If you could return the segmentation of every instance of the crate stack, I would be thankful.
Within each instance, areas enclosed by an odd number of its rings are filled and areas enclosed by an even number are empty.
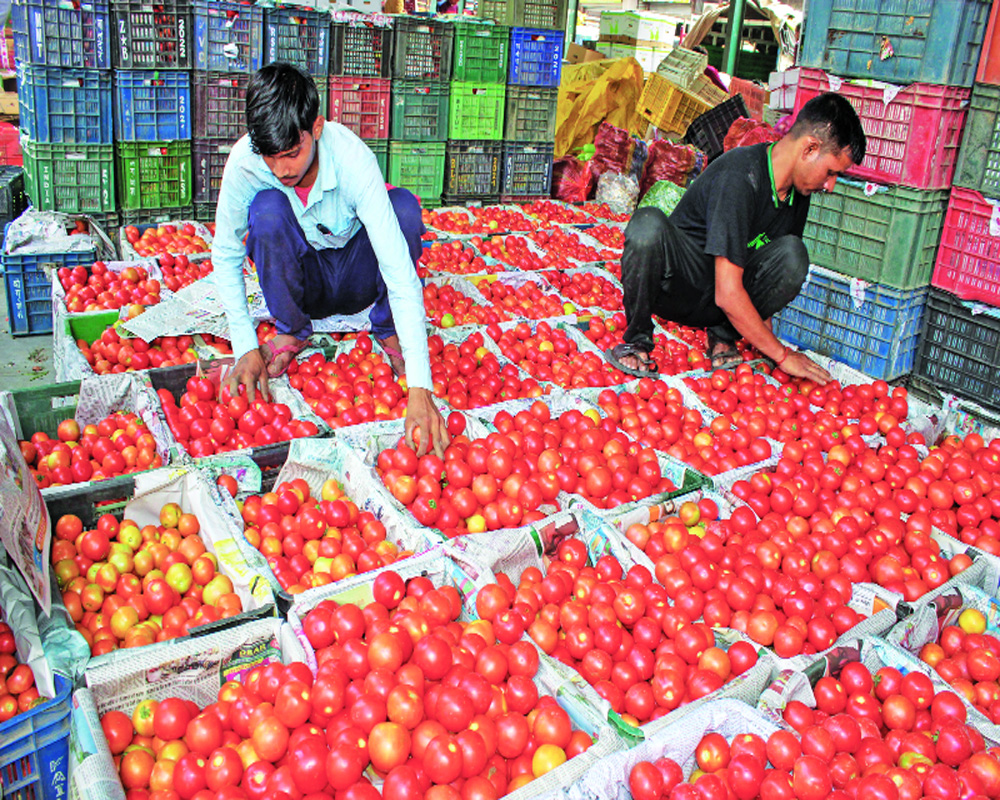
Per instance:
[[[194,218],[203,222],[214,221],[216,203],[226,161],[233,145],[245,132],[245,97],[250,74],[262,67],[264,56],[264,9],[240,2],[211,0],[194,0],[194,67],[192,77],[194,105],[193,184]]]
[[[850,0],[823,0],[811,3],[795,81],[794,114],[816,95],[833,90],[845,96],[859,113],[867,138],[867,157],[829,194],[813,194],[804,237],[813,266],[801,294],[775,318],[775,334],[789,343],[829,355],[876,378],[891,380],[911,373],[916,366],[926,310],[932,318],[937,300],[929,283],[947,247],[938,248],[953,212],[946,213],[974,76],[991,3],[986,0],[968,0],[931,6],[905,20],[885,1],[862,18]]]

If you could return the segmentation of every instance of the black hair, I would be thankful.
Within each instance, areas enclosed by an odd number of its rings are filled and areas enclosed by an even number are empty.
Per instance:
[[[859,118],[849,101],[841,95],[830,92],[819,95],[807,102],[799,112],[789,134],[795,139],[805,135],[813,135],[823,143],[825,148],[838,151],[850,147],[852,160],[855,165],[860,165],[866,153],[866,138]]]
[[[319,96],[313,78],[294,65],[282,62],[276,62],[262,68],[251,76],[248,84],[246,98],[246,120],[252,149],[261,155],[272,156],[299,146],[302,131],[311,131],[319,113]]]

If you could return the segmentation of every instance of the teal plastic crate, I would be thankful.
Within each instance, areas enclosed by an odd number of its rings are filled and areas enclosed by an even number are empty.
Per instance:
[[[76,213],[107,212],[116,210],[114,156],[114,145],[63,145],[26,141],[23,148],[24,169],[27,193],[36,209]]]
[[[486,83],[502,83],[506,82],[510,37],[509,27],[486,22],[463,21],[454,23],[455,35],[454,39],[452,81],[476,81]]]
[[[389,144],[388,140],[384,139],[365,139],[364,142],[375,156],[381,173],[385,176],[388,174],[388,166]]]
[[[973,88],[964,128],[958,162],[953,179],[953,185],[978,191],[989,197],[1000,198],[1000,85],[976,83]]]
[[[502,140],[504,135],[505,85],[468,82],[451,82],[449,105],[448,138],[454,140]]]
[[[121,195],[121,208],[132,210],[189,206],[193,199],[192,160],[191,141],[173,141],[169,142],[120,142],[116,144],[116,165]]]
[[[448,136],[449,103],[450,87],[448,83],[414,80],[393,80],[391,89],[392,111],[390,116],[391,122],[391,139],[412,142],[443,142]]]
[[[102,70],[69,69],[56,67],[45,67],[19,62],[17,66],[17,87],[21,130],[33,141],[62,144],[111,144],[114,139],[112,120],[112,82],[110,73]]]
[[[418,196],[424,207],[435,207],[440,205],[444,182],[445,162],[445,146],[443,142],[434,143],[391,141],[389,145],[389,154],[387,183],[408,189]]]

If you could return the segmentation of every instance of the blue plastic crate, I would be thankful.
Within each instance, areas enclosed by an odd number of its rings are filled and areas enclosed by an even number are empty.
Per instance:
[[[100,69],[110,69],[112,65],[110,43],[111,27],[108,0],[96,0],[72,3],[57,2],[53,0],[16,0],[10,12],[16,61],[48,66]]]
[[[20,255],[3,254],[0,258],[3,264],[10,329],[13,336],[51,333],[53,329],[51,297],[53,276],[58,268],[82,265],[88,267],[96,260],[96,250],[90,249],[79,252],[44,254],[40,253]],[[0,726],[0,741],[5,741],[2,724]],[[3,746],[0,744],[0,764],[3,760]]]
[[[39,800],[61,800],[68,795],[70,720],[72,683],[62,675],[54,674],[55,698],[35,708],[13,717],[0,725],[0,778],[6,798],[35,798]]]
[[[966,86],[973,84],[993,0],[911,0],[892,2],[884,0],[811,0],[799,53],[799,65],[822,69],[844,77],[867,78],[903,84],[919,82]]]
[[[511,33],[510,60],[508,83],[512,85],[542,86],[559,87],[563,52],[564,33],[560,31],[522,28],[512,28]]]
[[[313,76],[324,76],[328,75],[331,20],[329,13],[293,8],[266,9],[265,21],[264,64],[283,61],[294,64]]]
[[[263,46],[264,12],[262,8],[238,2],[221,2],[217,0],[194,0],[194,53],[196,70],[229,73],[253,73],[263,66]]]
[[[192,106],[190,73],[177,71],[129,71],[117,70],[115,74],[115,125],[117,141],[166,141],[192,138]]]
[[[103,70],[45,67],[19,62],[17,66],[17,84],[21,128],[33,141],[66,144],[109,144],[113,143],[112,104],[112,84],[110,74]]]
[[[828,355],[873,377],[888,380],[907,374],[913,369],[921,332],[928,288],[902,290],[876,284],[866,284],[818,267],[811,267],[809,276],[798,297],[774,318],[776,335],[794,345]]]

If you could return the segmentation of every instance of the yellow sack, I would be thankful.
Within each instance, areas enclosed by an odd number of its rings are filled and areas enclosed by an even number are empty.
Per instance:
[[[555,153],[556,157],[573,153],[585,145],[593,143],[599,125],[606,121],[635,135],[643,135],[648,124],[634,112],[644,84],[644,72],[635,58],[628,58],[591,62],[564,67],[558,94],[558,102]]]

